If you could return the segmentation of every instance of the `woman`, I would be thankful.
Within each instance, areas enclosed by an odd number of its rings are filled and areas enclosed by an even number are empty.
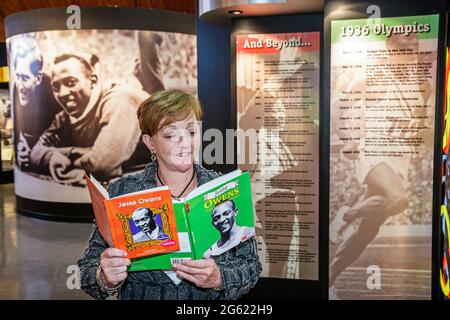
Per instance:
[[[256,284],[262,269],[257,253],[255,240],[251,239],[217,257],[186,262],[173,265],[174,270],[162,270],[127,273],[127,267],[131,264],[124,251],[109,247],[100,234],[95,224],[94,229],[83,257],[77,262],[80,268],[82,289],[95,298],[104,299],[111,295],[118,293],[120,299],[236,299],[250,290]],[[169,187],[174,198],[179,198],[187,195],[198,186],[216,178],[219,174],[194,163],[194,158],[197,153],[199,144],[199,122],[202,117],[201,107],[197,99],[190,95],[178,90],[159,91],[142,103],[137,113],[144,143],[152,153],[153,162],[147,165],[143,172],[135,175],[124,177],[110,185],[108,192],[111,197],[164,185]]]

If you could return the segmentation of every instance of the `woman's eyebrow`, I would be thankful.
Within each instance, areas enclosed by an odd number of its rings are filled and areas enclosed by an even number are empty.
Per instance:
[[[168,125],[170,126],[167,126],[161,129],[162,134],[163,133],[167,131],[175,130],[176,128],[176,127],[172,125]]]
[[[175,125],[170,125],[166,126],[166,127],[162,129],[162,131],[169,130],[179,129],[183,129],[182,127],[178,127]],[[187,124],[186,127],[187,129],[187,127],[191,127],[195,125],[195,122],[191,122]]]

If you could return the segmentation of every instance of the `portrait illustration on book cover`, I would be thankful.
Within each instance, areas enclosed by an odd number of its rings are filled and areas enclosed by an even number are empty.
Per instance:
[[[169,244],[173,238],[172,231],[170,227],[168,216],[168,204],[164,203],[161,207],[153,207],[145,206],[136,208],[134,211],[126,213],[118,213],[117,216],[122,223],[122,227],[126,242],[127,249],[132,251],[138,247],[146,247],[154,245],[164,245],[165,243]]]

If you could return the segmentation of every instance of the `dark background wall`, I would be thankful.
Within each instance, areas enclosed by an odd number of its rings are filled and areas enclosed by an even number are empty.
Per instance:
[[[216,128],[223,132],[228,128],[232,128],[231,123],[232,116],[230,107],[231,99],[231,80],[230,70],[231,66],[230,47],[230,40],[231,30],[230,26],[207,23],[200,21],[197,16],[196,26],[197,38],[197,55],[198,77],[198,94],[204,110],[203,129]],[[233,170],[237,166],[220,164],[214,164],[216,165],[206,166],[224,173]]]

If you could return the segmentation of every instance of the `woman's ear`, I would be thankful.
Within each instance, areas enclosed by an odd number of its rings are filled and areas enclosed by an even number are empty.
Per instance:
[[[155,152],[154,144],[152,139],[150,135],[146,134],[142,135],[142,140],[147,147],[152,153]]]

